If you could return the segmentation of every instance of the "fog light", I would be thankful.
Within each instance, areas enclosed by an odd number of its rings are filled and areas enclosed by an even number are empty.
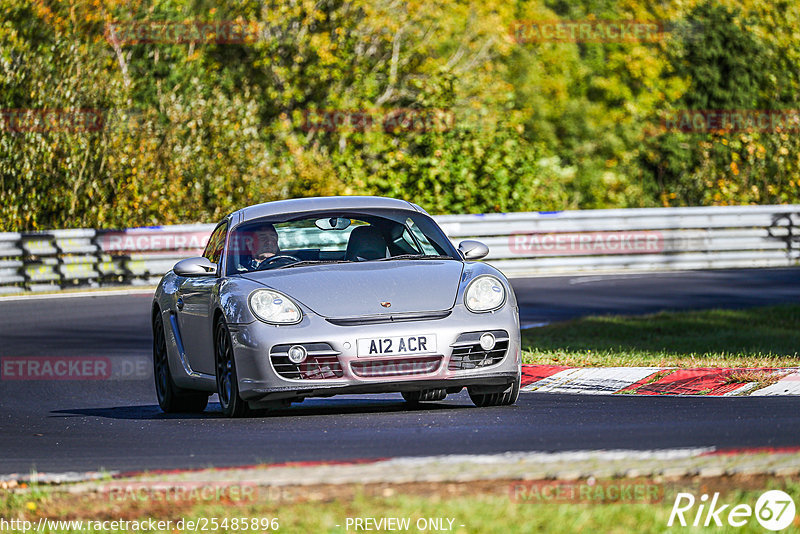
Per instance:
[[[492,350],[495,346],[496,342],[495,338],[493,334],[489,332],[482,334],[479,341],[481,348],[486,351]]]
[[[291,362],[297,364],[301,363],[305,360],[307,356],[307,352],[304,347],[299,345],[295,345],[290,348],[288,352],[288,357]]]

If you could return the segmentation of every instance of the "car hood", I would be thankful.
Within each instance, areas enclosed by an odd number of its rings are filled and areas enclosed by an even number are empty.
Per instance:
[[[248,273],[241,276],[283,293],[299,301],[316,313],[325,317],[351,317],[369,315],[448,310],[454,306],[464,263],[454,260],[399,260],[391,261],[316,265]],[[392,303],[388,308],[381,305],[385,302]]]

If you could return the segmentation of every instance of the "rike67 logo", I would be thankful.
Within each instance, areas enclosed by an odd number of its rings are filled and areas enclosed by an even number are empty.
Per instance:
[[[720,504],[720,493],[714,493],[709,502],[709,495],[703,494],[698,500],[691,493],[678,493],[675,500],[667,525],[671,527],[676,523],[682,526],[715,526],[722,527],[725,523],[733,527],[741,527],[748,523],[754,516],[760,525],[764,528],[771,531],[780,531],[790,526],[795,518],[796,510],[794,500],[786,493],[779,490],[770,490],[762,494],[756,502],[754,508],[747,504]]]

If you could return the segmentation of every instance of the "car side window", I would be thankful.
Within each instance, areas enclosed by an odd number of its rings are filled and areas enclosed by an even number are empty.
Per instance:
[[[407,228],[412,232],[415,239],[413,241],[407,238],[410,242],[416,241],[422,249],[424,254],[435,255],[442,253],[435,248],[430,242],[426,236],[414,222],[410,217],[406,221]],[[408,234],[405,231],[404,236]]]
[[[419,247],[417,246],[415,241],[406,227],[404,226],[401,234],[393,240],[393,244],[401,251],[397,254],[418,254],[422,253]]]
[[[209,239],[208,243],[202,255],[214,263],[218,265],[224,250],[227,225],[223,223],[216,228]]]

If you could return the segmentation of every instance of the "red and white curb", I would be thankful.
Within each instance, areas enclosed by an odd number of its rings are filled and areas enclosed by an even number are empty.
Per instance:
[[[714,368],[703,368],[689,369],[662,367],[618,367],[584,368],[548,365],[522,365],[522,391],[536,392],[582,394],[688,395],[727,396],[749,395],[754,396],[789,396],[800,395],[800,368],[760,368],[756,369]],[[777,380],[773,383],[762,387],[754,378]]]

